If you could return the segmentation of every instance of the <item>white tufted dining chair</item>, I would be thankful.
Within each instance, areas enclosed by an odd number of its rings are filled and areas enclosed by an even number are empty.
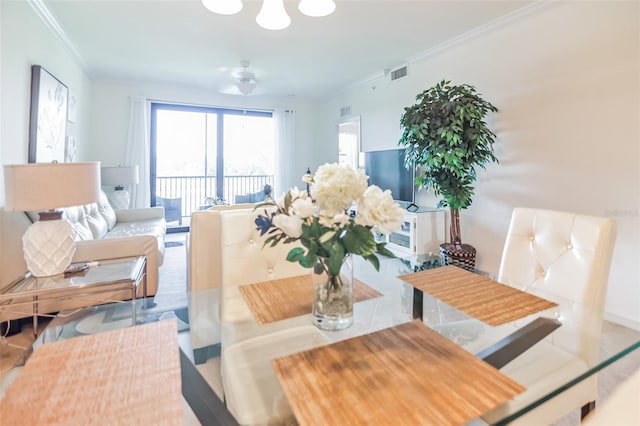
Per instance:
[[[542,396],[552,387],[558,387],[597,363],[599,343],[609,271],[616,234],[615,222],[609,218],[595,217],[556,211],[525,208],[516,208],[513,212],[503,251],[498,281],[511,285],[525,291],[541,294],[556,302],[571,301],[572,310],[561,315],[572,315],[583,324],[577,337],[565,324],[551,336],[552,342],[542,341],[501,369],[505,373],[526,387],[526,394]],[[581,407],[583,416],[594,407],[597,394],[597,376],[593,376],[570,388],[516,420],[511,424],[548,424]],[[493,423],[514,413],[525,406],[522,395],[482,416],[484,420]]]
[[[308,315],[263,325],[257,324],[239,289],[241,285],[311,273],[308,269],[286,260],[287,253],[295,244],[280,244],[273,247],[264,245],[265,236],[261,236],[255,225],[255,219],[259,212],[251,208],[241,208],[218,211],[216,218],[218,224],[217,235],[209,237],[216,248],[212,252],[215,259],[209,259],[218,267],[211,277],[215,278],[212,283],[221,289],[219,311],[221,330],[221,372],[226,406],[239,423],[245,425],[256,425],[289,421],[292,417],[292,412],[271,365],[273,359],[326,344],[330,341],[312,324]]]

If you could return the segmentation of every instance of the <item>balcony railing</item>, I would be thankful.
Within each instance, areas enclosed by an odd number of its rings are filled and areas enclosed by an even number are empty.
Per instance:
[[[206,205],[206,201],[209,196],[215,199],[220,197],[230,204],[235,204],[235,195],[243,195],[263,191],[265,184],[274,185],[274,175],[238,175],[234,176],[225,176],[223,184],[225,194],[216,194],[216,177],[208,176],[164,176],[156,178],[156,197],[171,198],[181,198],[182,217],[188,217],[193,212]]]

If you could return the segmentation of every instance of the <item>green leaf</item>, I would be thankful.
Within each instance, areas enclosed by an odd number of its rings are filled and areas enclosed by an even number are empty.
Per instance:
[[[347,252],[363,256],[366,256],[375,253],[377,248],[374,236],[370,230],[361,225],[355,225],[347,230],[343,238],[344,246]]]
[[[380,267],[380,265],[378,257],[375,255],[371,255],[364,257],[364,258],[372,264],[376,270],[377,271],[379,271]]]
[[[304,253],[304,249],[299,247],[294,247],[296,248],[291,249],[287,255],[287,260],[291,262],[298,262],[303,257]]]
[[[332,246],[328,264],[329,268],[329,273],[332,275],[339,275],[341,267],[345,257],[345,248],[339,243],[337,242]]]
[[[300,265],[306,268],[316,267],[315,266],[317,262],[317,255],[314,253],[309,253],[305,256],[302,256],[299,261]]]
[[[383,256],[392,258],[396,258],[396,255],[388,249],[386,247],[386,243],[380,243],[378,244],[377,245],[377,252],[378,254]]]

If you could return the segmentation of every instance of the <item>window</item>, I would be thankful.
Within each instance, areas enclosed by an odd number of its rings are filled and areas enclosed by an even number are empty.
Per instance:
[[[171,215],[166,210],[170,199],[171,206],[180,205],[179,217],[186,218],[193,211],[204,208],[216,201],[234,204],[237,197],[262,191],[267,184],[273,186],[275,170],[275,145],[272,112],[240,110],[173,104],[151,103],[151,191],[152,205],[165,205],[166,219],[178,217],[175,211]]]

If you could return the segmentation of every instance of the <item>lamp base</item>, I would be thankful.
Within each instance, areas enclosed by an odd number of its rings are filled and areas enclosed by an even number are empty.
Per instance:
[[[23,245],[24,255],[28,270],[36,277],[43,277],[55,275],[63,273],[71,263],[75,250],[75,242],[73,236],[73,230],[69,222],[60,219],[58,220],[42,220],[34,223],[28,228],[23,237]]]
[[[114,209],[128,209],[130,206],[130,196],[127,190],[123,189],[118,189],[119,187],[116,190],[110,193],[108,198],[110,203]]]

